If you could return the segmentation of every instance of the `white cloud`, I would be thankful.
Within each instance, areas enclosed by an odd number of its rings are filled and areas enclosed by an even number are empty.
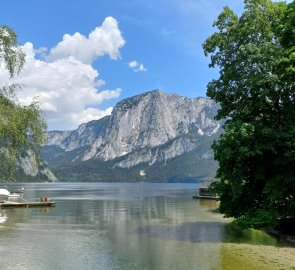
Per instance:
[[[45,47],[41,47],[39,48],[34,50],[35,53],[37,54],[41,54],[45,53],[48,49]]]
[[[119,49],[124,46],[125,42],[118,27],[118,24],[115,18],[107,17],[102,24],[102,26],[96,28],[86,37],[78,32],[72,35],[66,34],[63,36],[63,40],[57,44],[57,46],[51,49],[49,54],[47,60],[51,61],[55,61],[57,59],[64,58],[72,56],[84,63],[90,64],[98,57],[105,55],[109,55],[113,59],[118,59],[120,55]]]
[[[71,53],[75,47],[73,55],[62,55],[60,48],[61,41],[55,48],[58,48],[53,55],[50,50],[50,54],[45,57],[46,60],[36,58],[36,54],[46,52],[45,48],[34,50],[33,43],[27,42],[22,48],[26,55],[26,63],[20,75],[12,81],[10,81],[8,72],[4,70],[3,63],[0,63],[0,87],[11,82],[16,82],[22,85],[22,90],[17,95],[20,102],[24,105],[30,104],[35,97],[39,103],[48,123],[49,130],[56,129],[63,130],[76,128],[81,123],[100,118],[111,113],[112,109],[111,107],[104,110],[99,110],[99,105],[109,99],[117,98],[120,95],[121,89],[105,90],[98,91],[98,88],[104,85],[104,81],[98,78],[99,74],[97,70],[84,60],[90,55],[91,60],[103,54],[91,53],[84,59],[78,52],[85,49],[84,44],[73,43],[68,43],[68,48]],[[95,29],[103,29],[104,36],[102,40],[107,47],[105,49],[111,57],[116,58],[119,54],[119,47],[116,47],[117,42],[113,43],[114,37],[114,25],[115,19],[109,17],[104,22],[102,26]],[[95,41],[89,37],[89,45],[97,45],[98,40]],[[109,40],[106,35],[108,30],[110,31]],[[100,35],[95,35],[98,39]],[[49,62],[47,56],[51,59]],[[101,53],[104,50],[100,49]]]
[[[147,71],[147,69],[142,65],[144,64],[140,64],[138,68],[136,68],[138,69],[134,71]]]
[[[128,63],[128,64],[131,69],[135,72],[141,71],[142,72],[147,71],[147,70],[144,66],[144,65],[137,62],[137,61],[134,60]]]
[[[85,123],[91,121],[91,120],[101,118],[107,115],[110,115],[112,111],[113,108],[111,107],[104,111],[94,108],[88,108],[78,113],[73,113],[71,116],[72,120],[79,125],[83,123]]]
[[[129,67],[132,68],[136,68],[138,65],[137,61],[132,61],[128,63]]]

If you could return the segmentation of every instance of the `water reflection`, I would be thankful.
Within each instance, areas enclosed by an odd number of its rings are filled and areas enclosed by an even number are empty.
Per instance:
[[[255,256],[254,263],[249,258],[266,250],[270,252],[279,244],[276,239],[262,232],[253,230],[241,231],[230,225],[219,215],[212,212],[216,207],[216,201],[202,201],[190,199],[196,186],[192,185],[175,186],[171,185],[147,185],[93,184],[57,184],[41,185],[26,185],[24,196],[27,200],[38,200],[39,197],[46,196],[58,202],[55,208],[15,209],[1,210],[0,215],[4,222],[0,224],[0,269],[6,270],[11,269],[107,269],[149,269],[198,269],[202,270],[221,269],[244,269],[231,267],[243,263],[250,269],[273,269],[263,267]],[[287,261],[283,265],[286,269],[293,264]],[[264,261],[273,255],[265,256]]]
[[[143,234],[163,240],[168,241],[166,240],[183,241],[194,243],[204,243],[208,242],[213,243],[220,243],[222,242],[224,227],[224,223],[218,222],[187,222],[178,226],[156,225],[149,226],[143,227],[137,229],[137,233]]]
[[[267,234],[262,231],[251,229],[245,230],[241,230],[237,228],[231,224],[224,224],[224,222],[187,222],[177,226],[161,225],[150,225],[143,227],[138,228],[136,231],[139,234],[145,235],[167,241],[171,240],[178,241],[185,241],[193,243],[207,243],[205,242],[214,243],[246,243],[256,245],[270,245],[272,246],[283,245],[283,243],[279,243],[275,238]]]
[[[5,210],[0,210],[0,224],[2,224],[6,222],[7,220],[7,216],[5,212]]]

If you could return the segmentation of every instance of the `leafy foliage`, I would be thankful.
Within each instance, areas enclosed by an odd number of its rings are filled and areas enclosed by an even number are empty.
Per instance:
[[[208,85],[207,95],[222,105],[216,119],[226,118],[224,134],[213,145],[215,159],[220,163],[216,175],[217,181],[212,185],[212,189],[220,195],[220,211],[228,217],[236,217],[235,222],[245,228],[249,227],[260,228],[265,226],[272,227],[278,225],[286,218],[295,220],[295,134],[294,130],[295,112],[294,62],[295,58],[295,40],[294,36],[295,22],[295,6],[294,2],[288,5],[281,2],[275,3],[269,0],[245,0],[245,9],[240,18],[226,6],[214,24],[218,31],[205,41],[203,47],[206,55],[211,55],[211,62],[210,67],[220,67],[220,77],[216,80],[211,81]]]
[[[22,106],[19,104],[15,95],[15,91],[21,87],[16,84],[9,84],[0,89],[0,153],[1,159],[5,160],[6,166],[2,167],[1,174],[1,178],[12,178],[13,167],[20,152],[22,147],[25,145],[31,145],[36,150],[44,141],[43,131],[47,127],[41,115],[37,102],[33,102],[27,106]],[[6,26],[0,26],[0,62],[4,64],[9,73],[11,78],[15,77],[21,70],[25,62],[25,56],[21,49],[17,43],[17,36],[13,30]]]

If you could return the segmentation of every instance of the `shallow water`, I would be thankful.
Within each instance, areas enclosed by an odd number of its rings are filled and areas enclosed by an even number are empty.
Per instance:
[[[264,270],[277,269],[295,269],[295,249],[262,232],[253,230],[241,231],[233,228],[227,221],[213,211],[216,207],[216,201],[198,200],[191,200],[196,184],[149,184],[145,183],[133,184],[71,184],[65,183],[53,184],[27,184],[19,186],[16,185],[12,188],[25,187],[24,199],[36,201],[45,195],[58,203],[55,208],[0,209],[0,269],[24,269],[28,270],[65,269],[121,269],[145,269],[150,270],[157,269],[255,269]]]

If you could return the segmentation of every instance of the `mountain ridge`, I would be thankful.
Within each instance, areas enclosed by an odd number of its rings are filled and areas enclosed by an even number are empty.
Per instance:
[[[84,181],[87,177],[86,165],[91,163],[93,171],[93,181],[95,181],[95,160],[98,165],[96,174],[103,178],[102,170],[108,178],[109,174],[116,175],[115,170],[126,170],[126,175],[130,174],[134,178],[138,170],[150,170],[153,166],[162,169],[158,165],[163,163],[162,170],[166,171],[164,167],[176,157],[183,158],[191,152],[199,152],[200,156],[196,157],[196,162],[206,162],[212,166],[212,172],[206,176],[212,177],[215,171],[216,166],[210,146],[213,140],[217,138],[221,131],[221,122],[213,119],[218,109],[218,105],[208,98],[193,98],[182,97],[175,94],[168,94],[159,90],[154,90],[119,101],[114,108],[112,114],[101,119],[92,121],[81,125],[74,131],[48,131],[48,143],[42,148],[43,157],[53,171],[64,178],[71,179],[71,170],[68,177],[62,172],[65,167],[70,168],[72,163],[81,168],[80,181]],[[191,176],[197,178],[201,173],[194,172]],[[103,164],[109,166],[108,172],[102,168]],[[175,172],[175,177],[182,177]],[[206,145],[206,149],[202,149],[202,145]],[[186,172],[182,172],[184,179]],[[162,181],[169,181],[168,177]],[[83,170],[83,163],[86,167]],[[133,181],[128,179],[124,180]]]

